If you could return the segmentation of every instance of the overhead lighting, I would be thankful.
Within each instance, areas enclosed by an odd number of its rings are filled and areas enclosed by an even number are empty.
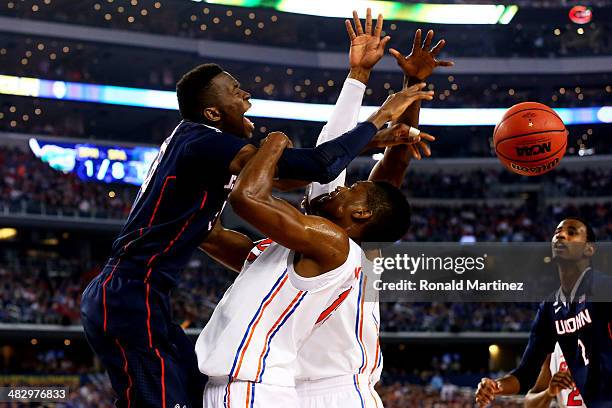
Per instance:
[[[13,238],[17,235],[17,230],[14,228],[0,228],[0,240],[7,240]]]
[[[514,5],[446,4],[427,4],[423,3],[409,4],[393,1],[353,0],[307,0],[203,0],[207,3],[230,6],[269,8],[278,11],[313,16],[343,18],[350,18],[352,10],[357,10],[360,15],[365,16],[367,8],[371,8],[374,15],[381,14],[388,20],[443,24],[508,24],[518,11],[518,6]],[[199,2],[202,0],[191,0]]]
[[[136,88],[89,84],[0,75],[0,94],[37,97],[85,102],[101,103],[128,106],[174,110],[179,109],[175,92]],[[323,104],[251,99],[252,106],[246,115],[250,117],[260,117],[276,119],[327,122],[335,105]],[[446,126],[495,126],[506,112],[507,107],[499,108],[422,108],[420,121],[423,125]],[[566,125],[609,123],[612,106],[600,106],[598,107],[570,108],[559,108],[555,109]],[[363,106],[360,111],[360,120],[365,120],[379,107],[375,106]],[[63,92],[55,92],[61,88]]]

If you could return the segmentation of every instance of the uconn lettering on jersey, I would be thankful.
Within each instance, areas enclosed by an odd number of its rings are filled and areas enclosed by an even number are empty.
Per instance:
[[[567,319],[555,320],[555,325],[557,332],[557,334],[561,335],[574,333],[582,328],[587,325],[593,323],[588,309],[584,309],[575,316]]]

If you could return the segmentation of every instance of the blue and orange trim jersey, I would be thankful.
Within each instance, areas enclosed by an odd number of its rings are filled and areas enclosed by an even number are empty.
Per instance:
[[[350,251],[344,264],[335,269],[315,278],[301,278],[293,268],[294,252],[275,243],[264,241],[254,249],[234,283],[226,292],[196,342],[196,350],[200,371],[210,377],[228,378],[227,399],[232,400],[232,382],[243,381],[289,387],[294,385],[297,353],[308,336],[316,329],[317,323],[322,314],[329,312],[329,307],[344,290],[354,285],[356,279],[354,271],[361,263],[361,248],[351,240]]]
[[[379,380],[383,362],[379,339],[380,331],[380,316],[378,296],[371,289],[371,284],[366,273],[360,267],[354,271],[356,279],[351,287],[340,292],[330,305],[328,310],[334,309],[330,315],[325,313],[320,316],[316,329],[301,348],[298,357],[298,371],[296,379],[300,383],[315,381],[320,384],[327,379],[335,379],[342,376],[350,376],[357,375],[369,378],[369,382],[373,385]]]
[[[533,386],[543,363],[548,355],[554,352],[555,343],[559,344],[569,370],[586,406],[590,407],[612,407],[612,303],[605,299],[612,300],[612,278],[589,268],[583,274],[575,289],[571,299],[567,299],[561,290],[556,293],[540,304],[531,330],[529,342],[518,368],[510,373],[518,378],[521,385],[521,391],[525,392]]]
[[[182,121],[164,142],[141,187],[125,225],[113,245],[111,258],[120,259],[123,268],[129,267],[134,271],[140,271],[143,279],[155,271],[156,278],[161,278],[165,285],[174,286],[179,272],[187,263],[193,252],[209,233],[222,210],[236,178],[229,173],[229,165],[237,153],[246,145],[246,141],[212,127],[189,121]]]

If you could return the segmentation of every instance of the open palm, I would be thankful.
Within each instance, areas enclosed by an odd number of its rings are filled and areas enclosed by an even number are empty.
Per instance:
[[[354,30],[351,22],[347,19],[345,22],[348,34],[351,41],[351,45],[349,55],[350,68],[359,68],[371,70],[374,66],[383,56],[385,47],[390,38],[389,36],[380,39],[383,25],[383,17],[379,13],[374,31],[372,33],[372,22],[371,9],[367,9],[365,32],[362,26],[360,20],[356,11],[353,11],[353,19],[355,26]]]
[[[447,67],[455,65],[452,61],[439,60],[436,58],[438,54],[446,44],[445,39],[440,40],[433,48],[430,48],[434,34],[433,30],[429,30],[422,45],[421,42],[422,36],[420,28],[415,34],[413,45],[411,52],[408,56],[404,56],[398,51],[394,49],[389,49],[390,53],[394,56],[398,64],[402,69],[407,77],[415,78],[422,81],[431,75],[435,68],[440,66]]]

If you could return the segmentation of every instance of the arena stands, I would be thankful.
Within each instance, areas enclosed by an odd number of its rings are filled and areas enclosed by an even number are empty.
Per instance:
[[[235,75],[252,97],[263,100],[334,104],[346,75],[347,39],[341,19],[285,13],[269,8],[232,7],[187,0],[0,0],[0,78],[0,139],[0,385],[33,384],[58,380],[70,385],[70,400],[60,406],[73,408],[112,407],[113,392],[101,366],[87,346],[80,325],[79,303],[82,290],[105,263],[113,239],[130,210],[137,186],[97,183],[55,170],[32,154],[28,145],[29,138],[97,144],[159,146],[180,120],[177,110],[68,100],[63,93],[65,82],[172,91],[181,75],[200,62],[216,62]],[[556,223],[566,215],[584,215],[592,223],[599,240],[612,240],[612,177],[609,111],[604,110],[570,127],[567,155],[559,169],[539,177],[519,177],[500,167],[490,144],[494,126],[421,126],[436,137],[432,158],[411,164],[403,189],[412,204],[412,225],[403,242],[547,242]],[[449,40],[440,58],[457,60],[452,72],[438,71],[427,81],[436,98],[422,105],[427,108],[504,108],[530,99],[556,108],[589,108],[609,105],[612,81],[607,62],[612,54],[611,9],[606,0],[592,0],[593,20],[580,26],[569,21],[567,4],[549,0],[502,0],[496,3],[520,7],[510,24],[475,25],[418,23],[386,19],[385,32],[393,37],[389,45],[407,52],[415,28],[434,28],[437,37]],[[474,387],[480,377],[512,368],[523,347],[536,309],[533,303],[441,303],[385,303],[381,305],[382,348],[385,354],[385,369],[378,390],[387,407],[473,407]],[[173,295],[173,317],[192,336],[198,334],[235,275],[199,253],[193,257]],[[296,147],[313,146],[323,123],[256,117],[255,143],[273,129],[286,131]],[[402,75],[389,55],[372,74],[363,102],[373,107],[402,86]],[[366,178],[380,150],[360,156],[349,169],[348,181]],[[42,97],[24,81],[16,90],[10,86],[17,77],[53,80],[52,96]],[[522,406],[521,399],[505,399],[495,406],[512,408]],[[503,360],[496,360],[490,350],[493,345],[508,349]],[[431,3],[473,4],[483,2],[468,0],[436,0]],[[285,196],[297,204],[303,192]],[[235,223],[242,231],[256,234],[243,224]],[[226,220],[235,222],[228,210]]]

